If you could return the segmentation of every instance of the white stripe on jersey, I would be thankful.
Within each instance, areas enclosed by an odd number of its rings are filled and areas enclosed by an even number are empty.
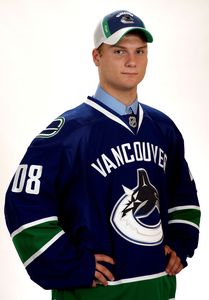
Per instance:
[[[91,100],[87,99],[86,102],[87,104],[97,110],[105,115],[109,118],[123,126],[127,129],[134,134],[130,128],[118,117],[112,113],[105,109],[103,107]],[[143,118],[143,110],[140,104],[139,105],[139,112],[138,127],[137,132],[138,132],[142,122]]]
[[[24,264],[25,268],[26,267],[39,256],[44,252],[54,243],[55,243],[55,241],[59,239],[65,232],[62,230],[40,249],[29,258]]]
[[[51,221],[55,221],[59,219],[58,218],[57,216],[52,216],[50,217],[49,217],[37,220],[23,225],[14,231],[11,235],[12,239],[13,238],[18,234],[24,230],[31,227],[47,222]]]
[[[110,286],[116,285],[120,285],[120,284],[136,282],[146,280],[159,278],[165,276],[167,276],[167,273],[164,271],[156,274],[142,276],[130,278],[118,280],[116,281],[108,281],[108,285],[112,285]]]

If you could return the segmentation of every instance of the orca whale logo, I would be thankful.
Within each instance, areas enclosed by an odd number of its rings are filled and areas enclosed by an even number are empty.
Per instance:
[[[125,24],[133,24],[134,23],[134,19],[131,15],[127,14],[126,14],[124,15],[123,15],[120,21]]]
[[[130,189],[124,186],[123,185],[124,193],[118,201],[114,207],[110,219],[111,223],[116,232],[124,238],[130,242],[140,245],[149,246],[153,246],[157,245],[161,243],[163,239],[163,233],[160,215],[159,194],[156,188],[152,185],[150,181],[147,173],[145,169],[137,169],[137,185],[134,189]]]

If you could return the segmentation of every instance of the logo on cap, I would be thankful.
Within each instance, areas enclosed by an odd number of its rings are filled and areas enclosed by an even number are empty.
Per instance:
[[[134,18],[132,16],[128,15],[124,15],[124,17],[123,15],[120,21],[125,24],[130,24],[134,23]]]

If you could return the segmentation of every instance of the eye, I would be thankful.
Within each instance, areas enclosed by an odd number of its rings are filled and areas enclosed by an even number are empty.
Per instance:
[[[146,52],[142,49],[139,49],[135,52],[140,55],[141,55],[145,53]]]
[[[114,53],[118,55],[123,55],[125,52],[125,50],[121,49],[118,49],[114,50]]]

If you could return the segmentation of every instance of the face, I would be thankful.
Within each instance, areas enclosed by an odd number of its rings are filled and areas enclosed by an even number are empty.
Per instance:
[[[138,34],[130,33],[125,36],[115,45],[111,45],[103,44],[99,50],[97,49],[93,49],[93,59],[95,63],[98,68],[100,81],[101,86],[108,92],[113,95],[117,92],[117,93],[121,93],[128,92],[136,94],[137,85],[141,82],[144,77],[147,65],[147,44]]]

